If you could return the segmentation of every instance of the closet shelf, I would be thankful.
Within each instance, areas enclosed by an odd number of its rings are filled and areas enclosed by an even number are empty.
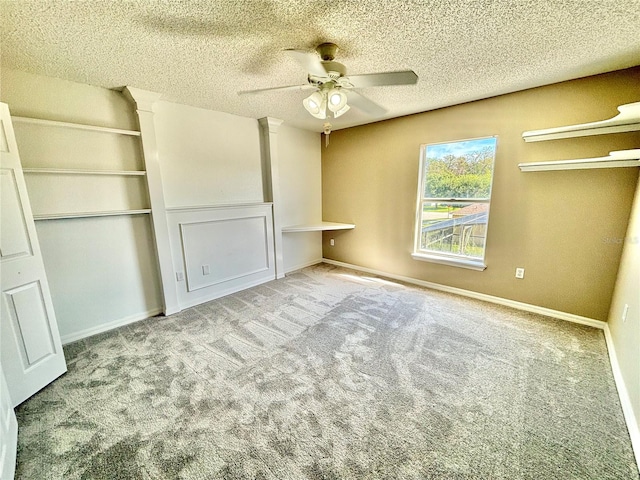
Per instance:
[[[350,224],[331,222],[323,222],[325,221],[319,223],[305,224],[283,227],[281,231],[284,233],[303,232],[314,231],[339,230],[354,229],[356,224]]]
[[[636,131],[640,130],[640,102],[626,104],[618,107],[619,114],[613,118],[601,121],[546,129],[541,130],[527,131],[522,134],[523,139],[527,142],[532,142],[604,134]]]
[[[52,126],[101,132],[110,133],[133,136],[139,136],[141,135],[139,131],[97,126],[50,120],[26,117],[12,116],[12,121],[16,123],[23,123],[48,126]]]
[[[522,163],[518,165],[521,171],[525,172],[540,171],[565,170],[584,169],[607,168],[634,167],[640,167],[640,149],[633,149],[609,152],[609,156],[583,159]]]
[[[71,169],[41,168],[24,168],[22,173],[35,174],[47,174],[92,175],[102,175],[125,176],[142,176],[146,175],[146,171],[132,171],[110,170],[93,170]]]
[[[137,215],[151,213],[151,209],[142,209],[138,210],[107,211],[90,212],[62,213],[33,215],[34,221],[47,220],[69,219],[80,218],[101,217],[112,216]]]

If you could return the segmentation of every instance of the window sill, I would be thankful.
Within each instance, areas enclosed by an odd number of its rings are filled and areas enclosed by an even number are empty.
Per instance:
[[[412,253],[412,258],[416,260],[442,264],[456,267],[465,268],[478,271],[484,271],[487,267],[482,260],[475,260],[459,258],[447,258],[447,257],[431,255],[423,253]]]

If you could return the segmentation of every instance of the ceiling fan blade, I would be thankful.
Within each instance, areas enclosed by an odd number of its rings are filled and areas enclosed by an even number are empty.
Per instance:
[[[347,93],[348,99],[348,104],[355,107],[368,114],[374,116],[381,116],[388,112],[386,109],[359,93],[353,90],[345,89],[345,93]]]
[[[301,85],[297,85],[278,87],[250,90],[239,91],[237,95],[256,94],[272,91],[282,91],[305,90],[313,89],[318,88],[310,84],[303,84]]]
[[[308,73],[318,77],[328,77],[327,73],[320,59],[316,54],[302,50],[290,49],[284,50],[305,69]]]
[[[407,85],[416,84],[418,79],[416,73],[411,70],[406,71],[392,72],[377,73],[357,75],[348,75],[348,81],[355,88],[361,88],[379,86]]]

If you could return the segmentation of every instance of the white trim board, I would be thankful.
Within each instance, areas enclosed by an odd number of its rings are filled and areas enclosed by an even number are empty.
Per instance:
[[[126,325],[149,318],[162,313],[164,309],[160,307],[147,311],[132,315],[103,324],[76,332],[71,334],[65,335],[61,337],[63,346],[82,339]]]
[[[220,290],[197,297],[191,298],[181,303],[180,304],[180,311],[220,298],[236,293],[243,290],[248,289],[276,279],[274,274],[246,283],[230,287],[223,290]]]
[[[562,320],[589,326],[603,330],[612,370],[624,417],[639,470],[640,470],[640,431],[628,392],[619,365],[613,340],[607,323],[602,321],[542,307],[512,300],[421,280],[346,263],[329,259],[323,258],[323,262],[329,264],[377,275],[436,290],[485,301],[492,303],[510,307],[520,310],[539,314]]]
[[[274,202],[251,202],[247,203],[223,204],[192,205],[194,206],[176,206],[166,207],[167,213],[184,212],[189,212],[203,210],[215,210],[237,208],[243,208],[259,206],[272,206]]]
[[[285,274],[293,273],[294,272],[302,269],[308,267],[322,263],[323,263],[323,259],[319,258],[305,263],[290,267],[289,268],[285,270]]]
[[[620,400],[621,406],[629,434],[631,440],[632,448],[634,452],[639,472],[640,470],[640,432],[629,394],[621,372],[613,340],[608,324],[605,324],[604,333],[610,361],[616,386]]]

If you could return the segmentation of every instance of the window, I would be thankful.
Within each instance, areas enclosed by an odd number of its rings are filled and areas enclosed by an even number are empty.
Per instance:
[[[497,142],[496,136],[448,143],[430,144],[421,146],[415,242],[413,258],[423,260],[480,270],[485,269],[484,259],[494,162]]]

